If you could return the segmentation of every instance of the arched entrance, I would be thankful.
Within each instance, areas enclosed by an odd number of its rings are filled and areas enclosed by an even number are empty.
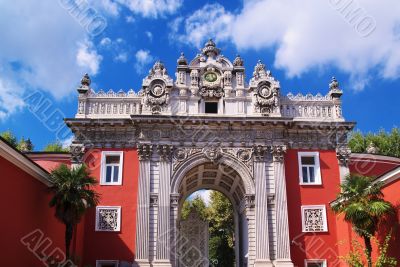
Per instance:
[[[173,234],[171,248],[171,258],[174,266],[179,267],[187,267],[180,260],[182,247],[179,241],[180,221],[182,205],[187,197],[196,191],[203,189],[210,189],[218,191],[224,194],[232,202],[235,228],[234,241],[236,266],[247,266],[254,261],[252,253],[248,253],[255,246],[254,227],[254,185],[249,172],[243,164],[235,159],[227,155],[214,160],[211,160],[203,154],[187,159],[173,174],[171,186],[171,190],[176,198],[176,209],[172,208],[171,217],[171,226]],[[203,260],[200,262],[207,262]]]

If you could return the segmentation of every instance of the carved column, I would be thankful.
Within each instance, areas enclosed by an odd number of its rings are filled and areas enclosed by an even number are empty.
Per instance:
[[[149,258],[149,219],[150,197],[150,163],[152,152],[152,145],[144,144],[138,144],[139,168],[139,177],[138,200],[137,214],[136,235],[136,250],[135,259],[137,266],[141,266],[150,267]]]
[[[253,195],[246,195],[245,198],[245,210],[246,216],[248,223],[248,262],[247,266],[254,266],[255,259],[256,253],[255,249],[256,244],[255,221],[254,215],[255,205],[255,196]]]
[[[276,201],[276,225],[277,247],[275,266],[294,266],[291,260],[290,251],[290,243],[289,230],[288,213],[287,196],[285,175],[284,156],[286,150],[286,146],[273,146],[271,149],[274,165],[274,170],[276,185],[276,191],[275,195]]]
[[[171,214],[170,213],[171,221],[171,233],[170,240],[171,244],[170,249],[170,256],[172,267],[178,267],[178,254],[177,250],[178,244],[177,236],[178,230],[177,232],[178,208],[180,195],[179,193],[175,193],[170,195]]]
[[[254,147],[254,172],[255,188],[256,192],[255,197],[255,210],[256,214],[255,222],[256,230],[255,228],[256,236],[256,257],[254,266],[259,267],[273,266],[270,259],[269,248],[269,240],[268,217],[268,209],[267,186],[266,161],[266,151],[265,147],[259,146]]]
[[[170,145],[159,145],[157,149],[160,156],[160,177],[159,181],[158,222],[158,227],[157,234],[158,236],[156,246],[156,257],[153,265],[161,267],[171,267],[170,256],[170,189],[171,167],[171,154],[172,150]]]
[[[340,180],[341,184],[343,183],[347,175],[350,173],[348,165],[349,157],[351,153],[351,150],[347,147],[341,147],[336,149],[336,153],[338,161],[339,166]]]

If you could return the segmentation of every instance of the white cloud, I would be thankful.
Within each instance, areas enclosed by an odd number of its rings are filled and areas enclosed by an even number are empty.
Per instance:
[[[114,57],[114,60],[118,62],[123,62],[123,63],[127,62],[128,58],[128,54],[127,52],[123,52],[119,54]]]
[[[17,85],[10,81],[6,81],[6,80],[0,78],[0,121],[7,119],[8,117],[19,110],[25,106],[25,104],[23,98],[21,94],[21,90],[18,85]]]
[[[135,63],[135,68],[137,73],[140,74],[144,73],[145,69],[145,67],[149,65],[154,59],[153,57],[148,50],[145,50],[141,49],[137,51],[135,55],[136,62]]]
[[[92,4],[100,9],[100,10],[98,11],[107,13],[107,14],[115,17],[119,15],[119,10],[120,8],[118,4],[112,0],[93,0],[89,3]]]
[[[100,45],[106,47],[110,46],[112,42],[110,38],[106,37],[104,38],[100,41]]]
[[[219,4],[207,5],[184,19],[180,18],[170,24],[172,38],[198,46],[208,38],[213,37],[218,41],[229,41],[235,44],[238,49],[275,49],[275,58],[274,67],[285,70],[289,77],[300,76],[309,70],[333,66],[348,74],[353,85],[353,89],[360,90],[367,84],[371,74],[390,79],[396,79],[400,77],[400,15],[400,2],[393,0],[387,0],[385,4],[372,0],[313,0],[297,1],[283,0],[279,1],[265,0],[246,0],[242,9],[235,13],[228,12]]]
[[[96,50],[93,47],[93,43],[89,41],[86,41],[81,43],[80,42],[78,52],[76,56],[76,59],[78,66],[86,68],[88,68],[93,75],[97,74],[99,70],[100,63],[102,60],[102,56],[98,54]]]
[[[119,62],[127,62],[129,57],[129,55],[127,51],[126,41],[122,38],[118,38],[114,40],[112,40],[108,37],[104,37],[100,42],[100,47],[102,51],[106,51],[110,53],[113,58],[114,61]]]
[[[131,24],[135,22],[135,18],[132,16],[126,16],[125,21],[126,19],[126,22]]]
[[[86,52],[93,58],[98,60],[99,56],[93,47],[85,49],[85,41],[89,34],[84,26],[57,1],[43,1],[39,2],[27,0],[13,1],[0,1],[0,31],[2,35],[0,45],[0,72],[1,86],[0,101],[2,118],[7,117],[24,106],[24,102],[22,96],[30,90],[38,89],[48,92],[57,99],[61,99],[75,90],[77,83],[85,72],[92,74],[99,72],[99,65],[92,62],[88,64],[78,64],[77,58],[82,59]]]
[[[208,206],[210,203],[211,198],[210,197],[212,190],[200,190],[195,192],[188,197],[188,199],[192,200],[197,197],[200,197],[205,203]]]
[[[130,9],[133,13],[142,15],[143,17],[156,18],[175,13],[181,6],[184,0],[115,0],[120,4],[125,6]]]
[[[153,39],[153,35],[150,31],[146,31],[145,33],[148,38],[151,43]]]

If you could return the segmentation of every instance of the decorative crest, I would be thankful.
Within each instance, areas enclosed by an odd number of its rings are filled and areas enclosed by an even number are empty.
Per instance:
[[[218,55],[219,55],[220,51],[221,50],[217,48],[215,43],[214,43],[212,39],[208,39],[210,40],[207,42],[202,50],[203,55],[210,57],[214,57]]]
[[[253,77],[258,78],[272,77],[271,76],[271,72],[265,68],[265,64],[262,63],[259,59],[254,69],[253,76]]]
[[[240,56],[241,55],[237,55],[233,62],[233,65],[236,67],[242,67],[244,65],[244,61],[243,60]]]
[[[150,71],[148,76],[149,78],[154,77],[162,77],[166,75],[167,75],[167,73],[166,69],[164,65],[161,61],[157,60]]]

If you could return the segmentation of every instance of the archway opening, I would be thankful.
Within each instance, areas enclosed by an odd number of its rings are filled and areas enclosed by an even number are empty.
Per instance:
[[[206,267],[211,266],[220,267],[247,266],[248,236],[248,226],[244,207],[246,193],[244,184],[242,179],[238,173],[233,167],[220,163],[207,162],[194,167],[186,173],[179,186],[179,192],[180,196],[178,214],[178,236],[180,240],[178,255],[179,267],[197,266]],[[199,195],[209,195],[205,198],[200,198]]]

